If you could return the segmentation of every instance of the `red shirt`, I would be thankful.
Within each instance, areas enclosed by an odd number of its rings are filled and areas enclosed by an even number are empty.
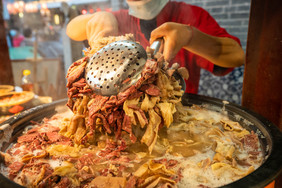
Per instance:
[[[13,38],[13,47],[20,47],[21,43],[24,39],[24,36],[22,35],[20,35]]]
[[[227,33],[225,29],[221,28],[212,16],[208,12],[203,9],[199,7],[187,4],[183,2],[171,2],[170,0],[167,4],[159,14],[157,17],[157,27],[161,25],[166,22],[173,22],[185,24],[189,24],[194,27],[205,33],[213,36],[222,37],[228,37],[233,39],[240,44],[239,39]],[[187,68],[189,72],[189,78],[186,82],[186,92],[191,93],[197,93],[199,84],[200,74],[200,69],[203,68],[211,72],[214,72],[214,64],[205,59],[186,50],[181,49],[171,63],[177,62],[182,66]],[[140,19],[139,19],[128,14],[128,10],[120,10],[113,13],[117,19],[118,22],[120,35],[123,35],[127,33],[131,33],[134,34],[136,40],[140,42],[142,46],[146,49],[146,47],[150,45],[144,34],[141,31],[140,23]],[[228,73],[234,69],[230,68],[229,69],[225,69],[216,75],[224,75]]]

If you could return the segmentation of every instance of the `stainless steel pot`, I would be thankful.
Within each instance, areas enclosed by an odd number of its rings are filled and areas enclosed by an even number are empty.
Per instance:
[[[263,164],[255,171],[243,178],[222,187],[230,187],[234,188],[243,187],[264,187],[276,178],[282,170],[282,133],[275,125],[263,117],[249,110],[238,105],[217,99],[193,94],[185,94],[182,101],[184,105],[203,105],[210,110],[221,111],[223,109],[227,112],[230,119],[239,122],[244,127],[249,130],[252,130],[260,135],[259,137],[263,150],[265,158]],[[30,125],[30,121],[40,121],[45,117],[49,117],[57,113],[57,109],[60,107],[67,108],[65,105],[68,99],[63,99],[52,103],[43,105],[27,110],[20,114],[9,119],[1,124],[0,125],[0,147],[1,151],[5,151],[10,144],[11,143],[16,141],[18,136],[21,134],[26,125]],[[23,187],[8,179],[4,175],[0,174],[0,186],[10,188]]]

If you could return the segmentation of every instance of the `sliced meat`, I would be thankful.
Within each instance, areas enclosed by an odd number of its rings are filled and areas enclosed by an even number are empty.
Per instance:
[[[46,134],[48,138],[48,140],[52,142],[53,143],[59,141],[61,137],[61,135],[60,135],[56,132],[47,132]]]
[[[121,151],[123,151],[127,148],[126,143],[124,140],[120,140],[116,142],[108,140],[107,141],[105,149],[101,150],[98,155],[100,157],[105,160],[106,159],[110,159],[119,158],[121,154]]]
[[[132,142],[133,143],[135,143],[137,139],[133,133],[132,131],[132,127],[131,118],[129,116],[125,115],[124,116],[122,125],[122,129],[125,131],[129,133],[130,139]]]
[[[64,145],[71,145],[72,141],[71,143],[71,139],[62,135],[57,132],[47,132],[46,135],[48,139],[51,143],[60,143]]]
[[[118,94],[117,97],[118,100],[117,105],[119,105],[123,104],[126,99],[131,95],[137,92],[137,90],[135,86],[131,86],[131,87],[124,91]]]
[[[91,99],[89,103],[88,102],[89,117],[93,116],[96,113],[102,108],[104,104],[108,101],[109,97],[97,95],[95,95],[95,97]]]
[[[89,117],[88,126],[89,126],[93,129],[91,130],[95,130],[96,123],[96,119],[99,118],[102,120],[104,128],[105,128],[106,132],[110,134],[112,132],[108,123],[106,119],[103,114],[99,113],[98,113],[94,114],[95,115]]]
[[[154,96],[159,96],[160,94],[160,90],[156,85],[150,84],[145,85],[141,86],[140,90],[144,92],[149,95]]]
[[[73,63],[70,67],[68,71],[67,78],[67,87],[70,87],[72,83],[82,76],[83,72],[84,74],[85,67],[89,58],[87,57],[85,57],[81,59],[76,62]]]
[[[41,135],[38,134],[40,133],[31,133],[33,134],[29,134],[23,135],[19,137],[18,138],[18,143],[22,143],[27,142],[27,143],[32,142]]]
[[[16,177],[19,171],[23,168],[24,164],[25,163],[19,162],[13,162],[12,164],[8,166],[9,170],[9,178],[12,180]]]
[[[88,166],[96,164],[94,163],[95,155],[92,153],[88,153],[83,155],[78,159],[76,166],[80,171],[84,166]]]
[[[78,88],[82,88],[86,86],[87,85],[86,82],[85,78],[81,78],[81,79],[73,83],[72,86]]]
[[[131,176],[126,183],[125,188],[132,188],[137,187],[135,186],[137,182],[137,178],[135,176]]]

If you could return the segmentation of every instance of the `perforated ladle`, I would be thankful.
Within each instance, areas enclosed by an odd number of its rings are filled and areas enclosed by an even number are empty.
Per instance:
[[[144,48],[139,44],[135,42],[127,40],[122,40],[111,43],[107,45],[94,54],[90,59],[86,66],[85,71],[85,77],[87,83],[95,93],[100,95],[107,96],[116,95],[120,92],[125,90],[136,83],[141,77],[141,73],[147,60],[147,54]],[[150,47],[154,51],[153,56],[159,50],[161,43],[161,39],[156,40]]]
[[[141,77],[141,73],[147,60],[147,54],[144,48],[139,44],[135,42],[127,40],[112,42],[101,49],[92,56],[87,64],[85,69],[86,73],[85,75],[86,81],[91,88],[97,94],[105,96],[117,95],[120,91],[121,92],[125,90],[136,83]],[[158,46],[155,42],[153,48],[158,47]]]

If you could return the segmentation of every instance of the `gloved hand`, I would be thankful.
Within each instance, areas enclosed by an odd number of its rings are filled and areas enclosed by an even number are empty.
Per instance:
[[[118,24],[116,19],[114,15],[108,12],[102,11],[89,15],[82,15],[78,16],[72,20],[70,22],[67,26],[67,35],[72,39],[78,41],[88,40],[90,47],[93,42],[93,41],[101,37],[104,37],[112,35],[117,35],[118,33]]]
[[[86,29],[86,33],[89,44],[92,47],[93,42],[98,39],[104,37],[110,36],[114,36],[118,34],[118,23],[114,15],[108,12],[98,12],[87,22]]]
[[[191,26],[186,25],[172,22],[166,22],[151,32],[150,44],[151,44],[158,38],[164,38],[164,43],[162,47],[161,45],[160,52],[164,53],[163,54],[165,59],[168,61],[175,57],[175,56],[182,47],[187,46],[188,46],[192,38],[192,36],[193,32]]]

